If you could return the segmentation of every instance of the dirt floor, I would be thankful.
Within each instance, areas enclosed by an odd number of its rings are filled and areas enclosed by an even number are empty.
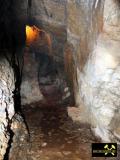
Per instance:
[[[93,135],[91,131],[89,126],[84,124],[80,124],[76,122],[72,122],[74,121],[68,116],[67,108],[59,106],[60,107],[41,107],[41,106],[37,104],[37,105],[26,106],[23,111],[27,121],[30,132],[30,141],[28,146],[24,143],[20,145],[20,149],[21,155],[19,152],[20,157],[18,156],[17,160],[29,160],[94,160],[94,159],[99,160],[103,160],[106,158],[93,158],[91,155],[91,144],[99,142]],[[113,158],[107,158],[113,160],[117,160]]]

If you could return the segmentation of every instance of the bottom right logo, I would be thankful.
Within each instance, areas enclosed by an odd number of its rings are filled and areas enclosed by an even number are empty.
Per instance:
[[[117,143],[93,143],[92,146],[92,157],[117,157]]]

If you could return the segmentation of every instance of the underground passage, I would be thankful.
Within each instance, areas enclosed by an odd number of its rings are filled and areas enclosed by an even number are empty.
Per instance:
[[[120,159],[120,69],[120,0],[16,0],[0,0],[0,160],[95,160],[106,160],[104,159],[116,160]],[[117,143],[118,149],[117,157],[92,157],[92,143]]]

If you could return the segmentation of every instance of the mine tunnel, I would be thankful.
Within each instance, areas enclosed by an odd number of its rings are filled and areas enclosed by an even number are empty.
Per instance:
[[[66,0],[0,0],[0,160],[87,160],[94,159],[101,160],[101,156],[105,159],[112,157],[111,159],[120,159],[119,151],[120,135],[120,61],[120,8],[119,0],[87,0],[89,1]],[[103,155],[94,155],[97,151],[92,148],[92,143],[108,143],[107,149],[112,151]],[[113,146],[108,144],[113,143]]]

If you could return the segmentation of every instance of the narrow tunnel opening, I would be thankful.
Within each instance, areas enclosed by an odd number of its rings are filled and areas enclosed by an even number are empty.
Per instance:
[[[71,95],[67,80],[66,75],[64,68],[64,57],[61,57],[63,61],[57,60],[56,61],[56,57],[62,54],[57,51],[59,55],[55,55],[55,50],[57,50],[57,48],[53,48],[54,44],[53,39],[54,39],[58,38],[54,36],[54,33],[47,32],[46,30],[36,27],[38,26],[32,25],[33,26],[26,25],[26,47],[24,55],[24,61],[26,65],[24,68],[23,77],[23,81],[25,81],[29,83],[30,83],[31,79],[25,75],[28,74],[33,80],[35,84],[33,88],[37,90],[39,89],[40,94],[42,94],[44,98],[43,103],[45,102],[46,104],[50,105],[54,105],[56,104],[61,105],[73,103],[71,99],[75,99]],[[33,68],[32,63],[34,63],[34,67]],[[60,44],[57,42],[58,43],[56,47]],[[24,82],[23,83],[23,88],[24,86]]]

